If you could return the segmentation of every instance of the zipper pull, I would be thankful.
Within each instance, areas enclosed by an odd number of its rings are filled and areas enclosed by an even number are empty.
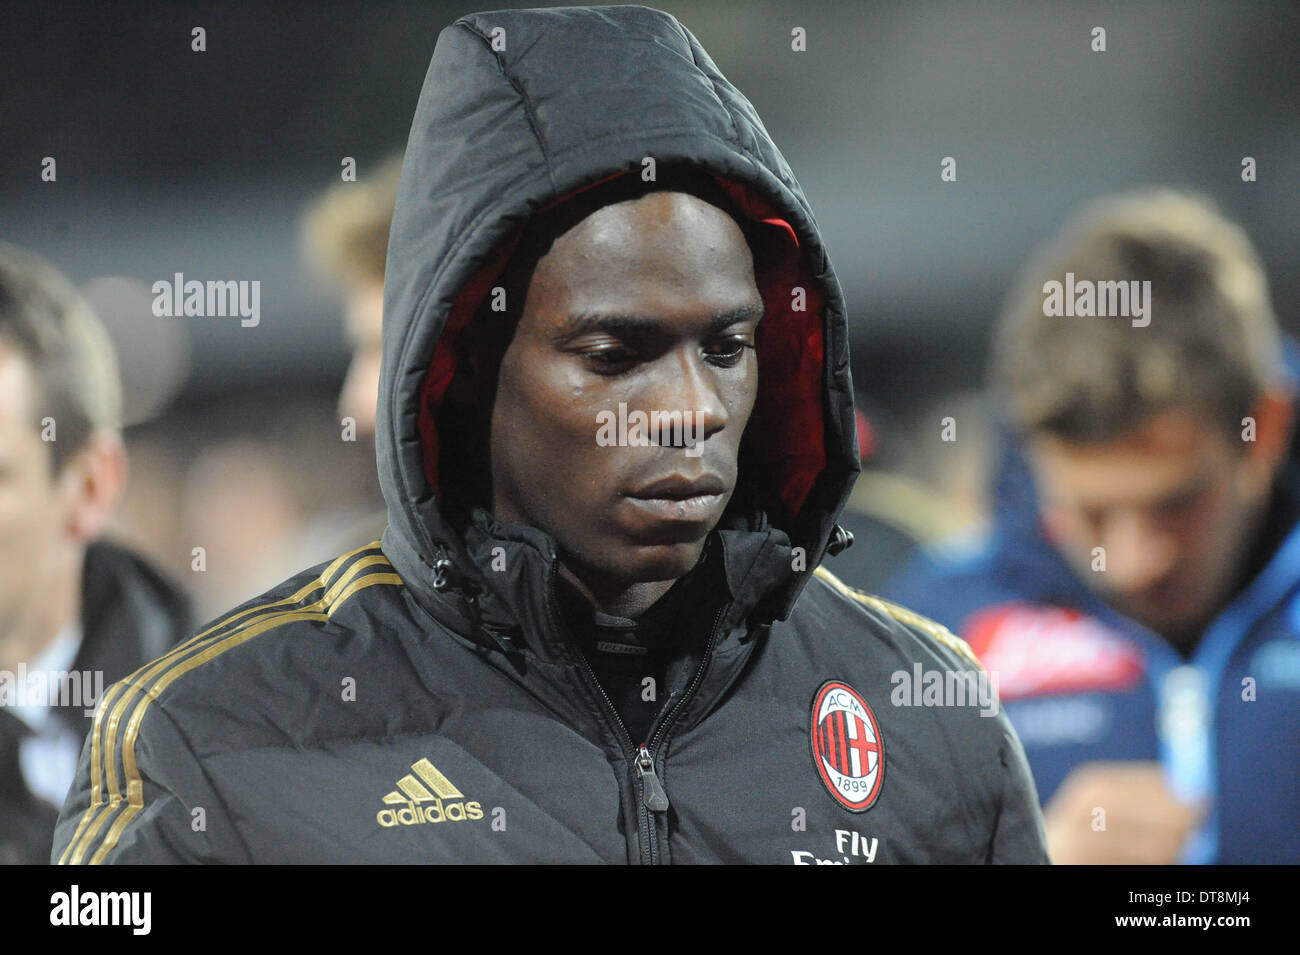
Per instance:
[[[647,809],[657,812],[667,810],[670,804],[667,796],[657,777],[654,767],[653,760],[645,744],[641,744],[636,762],[638,776],[643,780],[643,802]]]

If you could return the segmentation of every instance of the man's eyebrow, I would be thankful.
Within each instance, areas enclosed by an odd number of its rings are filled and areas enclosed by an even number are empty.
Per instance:
[[[552,337],[561,340],[592,332],[604,332],[627,337],[645,336],[660,331],[664,324],[663,319],[655,317],[604,313],[575,313],[566,317]],[[764,316],[763,306],[748,305],[711,315],[703,332],[705,336],[714,334],[734,324],[749,321],[757,322]]]

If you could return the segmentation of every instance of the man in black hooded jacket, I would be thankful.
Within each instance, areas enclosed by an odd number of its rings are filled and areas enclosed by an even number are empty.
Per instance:
[[[804,195],[752,109],[675,19],[642,6],[486,13],[465,17],[441,33],[412,127],[389,245],[377,445],[389,521],[383,540],[301,575],[242,607],[108,691],[59,824],[53,858],[62,862],[835,862],[1046,862],[1042,823],[1021,747],[968,648],[945,630],[903,609],[844,587],[818,563],[847,542],[834,522],[858,470],[843,301]]]

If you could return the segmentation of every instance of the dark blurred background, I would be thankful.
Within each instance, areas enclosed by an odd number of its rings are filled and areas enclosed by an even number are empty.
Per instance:
[[[35,250],[67,273],[99,308],[117,342],[127,391],[132,480],[119,531],[187,581],[209,616],[330,555],[344,517],[374,507],[372,445],[341,442],[336,400],[349,358],[339,299],[303,265],[298,231],[305,206],[339,180],[342,157],[355,157],[359,180],[403,143],[438,31],[464,13],[501,3],[10,3],[0,19],[0,239]],[[963,408],[982,378],[988,330],[1019,263],[1087,198],[1147,185],[1171,185],[1206,193],[1246,229],[1263,255],[1282,325],[1300,333],[1300,246],[1295,227],[1300,174],[1300,4],[1180,1],[1164,3],[659,3],[694,32],[726,75],[751,99],[792,166],[816,211],[850,305],[856,379],[883,444],[905,469],[941,488],[954,480],[934,452],[941,417]],[[178,272],[197,279],[261,280],[261,323],[245,329],[236,318],[155,318],[150,284]],[[190,574],[192,546],[208,549],[206,573]],[[940,161],[956,158],[957,182],[940,182]],[[1245,155],[1258,161],[1258,182],[1240,179]],[[45,156],[57,158],[57,182],[40,179]],[[191,51],[191,28],[206,29],[206,52]],[[807,32],[807,52],[791,52],[793,27]],[[1089,48],[1096,25],[1106,28],[1106,52]]]

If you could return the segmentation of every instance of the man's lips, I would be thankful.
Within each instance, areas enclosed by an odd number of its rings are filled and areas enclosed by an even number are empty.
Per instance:
[[[626,495],[638,509],[660,520],[702,523],[716,519],[730,489],[727,483],[717,475],[708,474],[693,478],[674,474],[646,485]]]
[[[692,478],[677,474],[673,474],[655,481],[637,490],[627,493],[629,497],[646,500],[664,499],[671,500],[685,500],[697,497],[725,494],[729,489],[727,484],[719,475],[707,474]]]

